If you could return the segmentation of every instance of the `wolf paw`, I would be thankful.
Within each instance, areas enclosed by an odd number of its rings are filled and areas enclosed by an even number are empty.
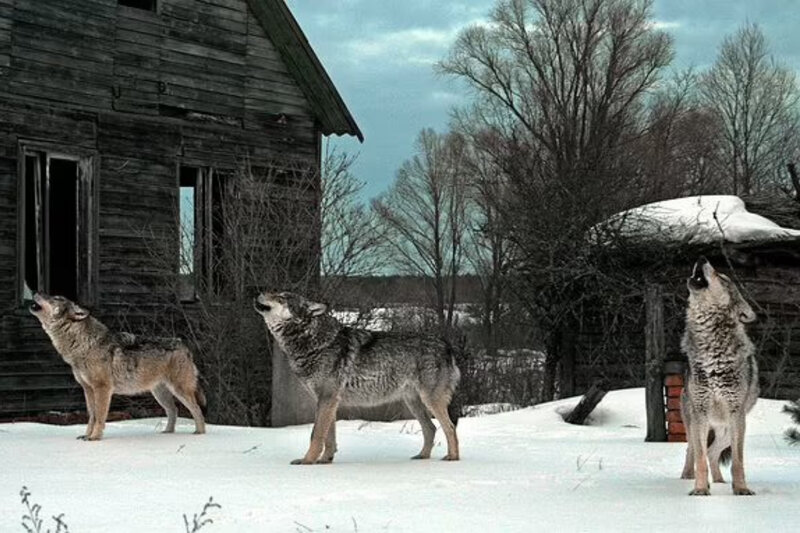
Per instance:
[[[315,461],[308,461],[304,458],[300,458],[302,459],[296,459],[291,461],[290,464],[293,465],[311,465],[315,464]]]
[[[88,440],[88,436],[86,435],[81,435],[77,437],[76,436],[76,440],[84,440],[82,441]]]
[[[452,456],[448,454],[449,455],[445,455],[442,459],[444,461],[458,461],[460,457],[456,456]]]
[[[426,455],[421,453],[411,457],[412,460],[417,460],[428,459],[430,458],[430,454],[428,454]]]
[[[706,488],[707,489],[696,489],[692,490],[689,494],[691,496],[709,496],[710,494],[710,490]]]
[[[695,477],[693,473],[689,474],[683,474],[681,475],[681,479],[688,480],[693,480]]]
[[[755,492],[746,487],[742,488],[734,488],[733,490],[733,494],[735,495],[746,496],[751,496],[756,494]]]
[[[333,462],[333,458],[332,457],[328,458],[323,457],[316,461],[316,464],[330,464]]]
[[[721,478],[714,479],[713,482],[715,483],[719,483],[723,484],[727,482],[723,479],[725,478],[719,477]]]

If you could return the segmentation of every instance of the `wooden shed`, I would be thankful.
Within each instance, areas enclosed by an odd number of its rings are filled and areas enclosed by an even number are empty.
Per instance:
[[[762,397],[781,399],[800,398],[800,230],[776,226],[769,219],[753,220],[763,225],[763,229],[749,235],[735,228],[725,233],[725,214],[717,212],[717,197],[704,197],[710,238],[696,239],[686,235],[666,240],[662,236],[635,251],[627,246],[608,253],[625,254],[619,261],[631,283],[631,291],[617,301],[612,298],[587,304],[577,325],[577,333],[560,362],[559,387],[563,395],[584,393],[595,381],[604,380],[611,389],[649,386],[648,399],[661,410],[660,420],[649,417],[658,436],[652,440],[665,440],[667,423],[664,411],[669,410],[674,433],[680,431],[676,399],[666,398],[665,378],[671,374],[668,385],[677,385],[685,358],[679,346],[685,323],[685,309],[688,292],[686,281],[698,256],[705,255],[717,269],[730,275],[738,284],[758,315],[756,323],[748,325],[748,331],[756,346]],[[748,212],[738,212],[746,217],[754,216],[764,202],[747,202]],[[786,198],[793,213],[800,212],[798,204]],[[741,201],[733,197],[720,197],[735,205]],[[793,215],[789,222],[800,228],[800,220]],[[656,227],[656,233],[667,230]]]
[[[319,169],[323,134],[363,135],[283,0],[0,0],[0,314],[0,417],[82,406],[82,397],[67,367],[55,353],[37,322],[26,310],[26,300],[37,290],[69,296],[113,316],[121,308],[144,317],[156,311],[148,307],[156,289],[150,257],[136,235],[137,227],[175,229],[179,189],[184,186],[205,197],[195,205],[197,220],[204,220],[203,210],[213,209],[215,184],[231,174],[243,160],[260,168],[283,160]],[[169,243],[178,258],[180,244],[177,239]],[[306,238],[318,240],[313,230]]]

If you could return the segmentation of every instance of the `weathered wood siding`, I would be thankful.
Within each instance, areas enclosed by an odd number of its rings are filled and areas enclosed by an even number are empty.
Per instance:
[[[781,399],[795,399],[800,396],[800,269],[798,264],[784,256],[783,260],[773,262],[771,252],[752,250],[751,254],[756,257],[763,256],[759,267],[736,267],[734,279],[741,282],[743,294],[753,305],[758,317],[756,322],[746,327],[756,347],[762,396]],[[587,390],[596,379],[607,379],[613,388],[638,387],[644,385],[645,343],[644,300],[631,300],[623,314],[594,306],[586,309],[576,338],[574,382],[576,394]],[[665,309],[664,320],[666,360],[684,360],[680,345],[684,329],[687,292],[685,278],[691,269],[691,264],[674,266],[673,283],[663,286]],[[726,264],[723,258],[710,256],[712,263],[716,265]]]
[[[142,233],[162,235],[177,257],[177,166],[182,163],[232,170],[246,163],[262,167],[287,158],[307,167],[318,165],[320,132],[307,100],[290,75],[273,45],[243,0],[159,0],[156,13],[116,5],[116,0],[0,0],[0,313],[0,414],[78,407],[84,402],[67,366],[55,354],[37,322],[17,302],[17,236],[18,152],[20,140],[41,140],[92,151],[96,158],[95,184],[98,190],[96,308],[102,318],[132,326],[154,318],[158,269]]]

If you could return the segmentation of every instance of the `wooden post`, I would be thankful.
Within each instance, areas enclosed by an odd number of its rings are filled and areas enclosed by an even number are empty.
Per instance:
[[[645,292],[645,316],[646,320],[645,333],[645,383],[647,426],[646,442],[663,442],[667,441],[663,381],[663,368],[665,356],[664,308],[661,287],[657,285],[648,285]]]
[[[607,392],[608,386],[604,379],[594,383],[577,405],[564,419],[567,423],[579,425],[584,425],[588,417],[603,398]]]

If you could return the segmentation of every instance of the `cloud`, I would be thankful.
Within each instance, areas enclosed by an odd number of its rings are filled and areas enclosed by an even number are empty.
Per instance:
[[[432,64],[439,60],[458,34],[459,27],[447,28],[417,27],[379,33],[365,38],[352,40],[346,43],[348,54],[354,61],[371,60],[383,58],[393,62],[421,64]]]
[[[678,29],[682,27],[682,23],[678,21],[656,20],[649,24],[653,29],[658,30],[673,30]]]

